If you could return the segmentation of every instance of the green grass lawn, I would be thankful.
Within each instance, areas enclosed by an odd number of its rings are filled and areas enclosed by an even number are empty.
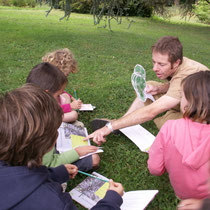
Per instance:
[[[122,24],[118,25],[113,21],[112,26],[113,32],[93,25],[93,20],[92,15],[72,14],[69,21],[62,20],[60,23],[59,18],[63,16],[63,12],[58,11],[54,11],[46,18],[44,9],[18,9],[14,8],[0,7],[0,91],[3,92],[16,88],[24,84],[30,69],[41,61],[41,57],[47,52],[61,48],[68,48],[73,51],[77,60],[80,69],[79,73],[70,76],[67,91],[73,94],[73,89],[77,90],[78,96],[82,99],[84,103],[91,103],[97,107],[93,112],[82,112],[79,119],[84,123],[90,133],[92,133],[88,123],[93,119],[103,117],[112,119],[121,117],[125,113],[135,96],[130,79],[134,66],[138,63],[144,66],[147,71],[147,80],[157,80],[152,70],[151,49],[152,44],[160,37],[166,35],[171,35],[179,37],[184,47],[184,55],[190,58],[198,61],[210,67],[209,53],[210,51],[210,27],[205,25],[171,22],[154,19],[133,18],[135,21],[129,30],[127,29],[128,23],[125,19]],[[147,168],[147,163],[148,155],[142,152],[129,140],[125,137],[121,136],[108,135],[107,141],[104,145],[104,152],[101,156],[101,167],[96,171],[105,176],[123,184],[125,191],[152,189],[158,189],[159,193],[151,203],[147,209],[175,209],[178,202],[170,185],[167,174],[160,177],[151,176]],[[143,123],[143,126],[155,135],[158,131],[153,122]],[[70,182],[68,189],[73,187],[84,179],[84,176],[79,174],[76,179]],[[81,210],[83,208],[78,205]]]

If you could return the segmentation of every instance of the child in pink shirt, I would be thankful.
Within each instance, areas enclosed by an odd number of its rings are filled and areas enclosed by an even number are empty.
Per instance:
[[[58,103],[60,99],[60,96],[63,92],[65,88],[68,81],[67,77],[55,66],[49,63],[45,62],[36,65],[30,72],[26,80],[26,83],[31,83],[43,89],[50,94],[55,98]],[[100,158],[98,154],[94,154],[79,160],[80,157],[88,154],[97,151],[97,147],[93,146],[82,146],[65,152],[61,154],[57,154],[57,153],[53,146],[49,152],[43,156],[43,163],[48,166],[55,167],[61,164],[72,163],[77,164],[79,170],[88,171],[99,166]],[[77,117],[77,112],[72,110],[71,114],[75,112],[75,117]],[[77,161],[77,163],[74,162]]]
[[[78,70],[77,62],[74,57],[73,53],[69,50],[69,49],[66,48],[57,50],[54,51],[46,54],[42,59],[43,62],[47,62],[57,67],[63,72],[66,77],[68,77],[70,73],[76,73]],[[77,109],[81,109],[82,102],[79,98],[78,100],[73,97],[68,93],[64,91],[59,97],[59,102],[64,113],[63,121],[66,122],[71,122],[75,121],[75,118],[77,121],[78,115],[74,113],[76,112],[73,110]],[[80,126],[84,126],[82,122],[76,121],[75,125]]]
[[[209,196],[207,183],[209,176],[208,167],[210,155],[210,71],[201,71],[188,76],[182,82],[182,96],[180,105],[183,113],[183,118],[176,120],[170,120],[165,123],[161,129],[149,151],[148,167],[151,174],[159,176],[166,172],[168,172],[171,184],[177,196],[181,199],[193,198],[200,199],[206,198]]]

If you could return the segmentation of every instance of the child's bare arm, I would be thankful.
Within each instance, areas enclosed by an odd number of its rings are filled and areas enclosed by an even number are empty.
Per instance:
[[[63,122],[73,122],[77,120],[78,118],[78,113],[77,112],[73,110],[73,111],[66,113],[64,113],[63,118]]]
[[[61,103],[62,104],[70,104],[71,108],[74,109],[80,109],[82,104],[82,102],[79,98],[77,101],[74,97],[69,98],[71,97],[66,93],[64,93],[60,95]]]
[[[69,95],[66,93],[64,93],[60,95],[61,104],[70,104],[71,103],[71,99]]]
[[[71,100],[72,101],[76,100],[72,95]]]
[[[76,150],[76,151],[80,157],[88,154],[94,152],[96,152],[98,148],[95,146],[80,146],[74,149]]]
[[[201,208],[203,201],[204,200],[198,199],[185,199],[187,200],[182,200],[179,204],[177,208],[179,210],[197,210]]]

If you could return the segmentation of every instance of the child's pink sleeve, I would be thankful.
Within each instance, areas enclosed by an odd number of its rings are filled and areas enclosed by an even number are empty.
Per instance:
[[[69,95],[70,97],[71,99],[72,97],[72,95],[66,92],[66,91],[62,92],[65,93]]]
[[[147,164],[148,164],[148,168],[151,174],[158,176],[160,176],[165,172],[164,155],[164,146],[163,144],[165,136],[164,137],[164,132],[166,132],[166,130],[164,126],[163,126],[155,139],[155,140],[150,149],[149,150],[149,158]]]
[[[71,111],[71,106],[69,102],[69,104],[65,104],[65,96],[64,98],[61,94],[59,98],[59,103],[61,107],[62,108],[64,113],[72,112]]]
[[[60,108],[62,108],[64,113],[72,112],[71,111],[71,105],[69,104],[64,104],[60,106],[62,107]]]

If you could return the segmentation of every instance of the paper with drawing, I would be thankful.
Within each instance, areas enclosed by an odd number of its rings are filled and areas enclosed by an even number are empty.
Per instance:
[[[62,123],[58,130],[59,135],[58,136],[56,143],[56,149],[61,153],[72,149],[79,146],[91,145],[90,142],[90,140],[86,141],[83,141],[84,137],[88,136],[87,135],[87,129],[82,127],[73,125],[68,123]],[[95,153],[99,153],[104,151],[102,149],[98,149]],[[93,153],[88,153],[90,154],[80,157],[80,159],[92,154],[95,154]]]
[[[93,207],[98,201],[104,197],[109,187],[109,183],[101,181],[102,180],[95,179],[91,177],[88,177],[84,180],[72,190],[70,191],[70,195],[71,195],[73,199],[85,207],[89,209]],[[120,206],[121,210],[140,210],[144,209],[155,196],[158,192],[158,190],[140,190],[136,191],[124,192],[123,199],[123,203],[121,207]],[[92,175],[99,177],[103,179],[107,180],[107,178],[93,171]]]

